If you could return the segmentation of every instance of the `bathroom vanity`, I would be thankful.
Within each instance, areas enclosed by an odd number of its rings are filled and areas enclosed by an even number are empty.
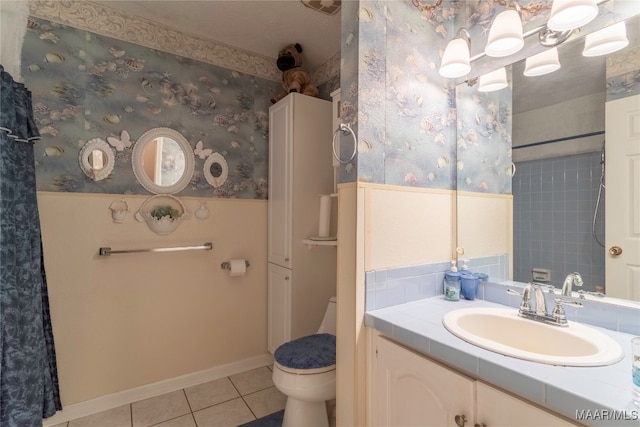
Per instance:
[[[376,333],[373,342],[375,350],[373,364],[375,373],[373,425],[386,426],[413,425],[461,425],[511,426],[574,426],[578,425],[512,395],[506,393],[484,382],[475,380],[394,342]]]
[[[451,310],[466,307],[505,307],[500,305],[480,300],[451,303],[440,297],[435,297],[367,312],[364,320],[369,329],[371,378],[370,417],[374,426],[417,425],[476,426],[515,426],[638,425],[640,408],[635,407],[631,401],[631,381],[629,356],[631,335],[599,328],[594,328],[614,339],[623,349],[625,357],[613,365],[592,367],[564,367],[525,361],[489,351],[463,341],[446,330],[442,323],[443,316]]]

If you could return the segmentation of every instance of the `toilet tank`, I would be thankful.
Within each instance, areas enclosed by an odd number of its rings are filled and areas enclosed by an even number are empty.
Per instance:
[[[317,333],[327,333],[331,334],[336,335],[336,297],[332,297],[329,301],[323,319]]]

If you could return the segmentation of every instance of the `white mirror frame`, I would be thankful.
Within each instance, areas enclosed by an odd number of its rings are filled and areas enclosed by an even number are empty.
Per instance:
[[[97,182],[104,179],[110,175],[113,170],[115,162],[115,157],[112,149],[105,141],[99,138],[95,138],[88,141],[81,149],[79,155],[79,164],[81,169],[86,176]],[[88,158],[95,150],[105,153],[106,161],[103,167],[98,170],[94,169]]]
[[[154,128],[144,133],[137,141],[134,146],[132,154],[132,167],[135,175],[138,181],[145,189],[154,194],[174,194],[180,192],[187,186],[191,179],[195,168],[195,160],[192,147],[184,136],[180,133],[170,128],[161,127],[159,128]],[[148,177],[143,168],[142,157],[144,150],[148,143],[159,137],[167,137],[172,139],[178,143],[184,154],[185,160],[185,169],[182,176],[175,184],[168,186],[161,186],[157,184]]]

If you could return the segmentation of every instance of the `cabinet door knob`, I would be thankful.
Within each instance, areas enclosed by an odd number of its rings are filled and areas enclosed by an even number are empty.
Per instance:
[[[622,254],[622,248],[621,248],[618,246],[612,246],[609,250],[609,254],[615,256]]]
[[[285,262],[289,262],[289,258],[285,258]]]
[[[285,280],[288,280],[286,281],[290,280],[290,277],[289,276],[285,276]]]
[[[464,427],[467,421],[466,416],[464,415],[456,415],[454,419],[455,422],[458,427]]]
[[[487,425],[483,423],[481,424],[477,423],[473,425],[475,426],[473,427],[487,427]]]

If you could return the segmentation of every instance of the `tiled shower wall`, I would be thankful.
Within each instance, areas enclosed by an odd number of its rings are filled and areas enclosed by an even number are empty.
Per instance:
[[[514,281],[531,282],[532,268],[551,269],[551,283],[560,288],[567,274],[577,271],[583,276],[585,290],[594,291],[596,286],[603,286],[605,279],[605,251],[592,237],[592,224],[601,178],[600,152],[596,152],[551,159],[544,159],[518,163],[516,173],[513,179],[514,211]],[[596,233],[600,241],[604,244],[604,199],[606,190],[603,190],[597,214]]]

